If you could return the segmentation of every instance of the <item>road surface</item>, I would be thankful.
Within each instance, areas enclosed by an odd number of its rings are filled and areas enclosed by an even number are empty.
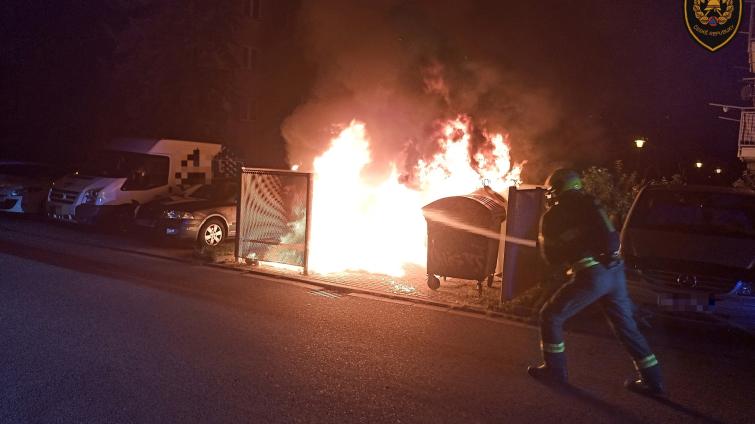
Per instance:
[[[633,372],[631,361],[616,341],[601,334],[569,333],[566,340],[572,385],[570,390],[552,389],[529,378],[524,369],[538,359],[538,332],[533,327],[425,306],[340,292],[198,265],[189,265],[142,255],[114,251],[37,234],[26,234],[8,230],[20,224],[0,220],[0,423],[85,422],[89,423],[248,422],[366,422],[500,423],[511,422],[751,422],[755,414],[755,347],[750,339],[691,332],[676,339],[666,334],[650,335],[666,373],[671,396],[663,403],[626,392],[621,381]]]

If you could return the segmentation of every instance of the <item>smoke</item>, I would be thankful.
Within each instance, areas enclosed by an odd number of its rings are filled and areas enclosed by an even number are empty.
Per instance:
[[[282,132],[286,140],[290,163],[301,164],[303,169],[309,169],[313,159],[324,151],[338,124],[346,124],[355,119],[365,122],[371,139],[373,165],[367,171],[367,175],[384,176],[391,161],[404,168],[399,171],[409,172],[418,159],[430,157],[437,149],[438,122],[465,114],[473,121],[472,149],[483,148],[486,132],[508,133],[514,161],[527,160],[537,179],[544,173],[535,166],[550,160],[542,157],[538,152],[549,151],[557,156],[561,148],[555,137],[564,121],[563,109],[549,88],[537,85],[518,67],[509,66],[515,59],[488,54],[500,39],[487,39],[481,44],[469,14],[481,13],[472,2],[454,2],[454,7],[438,7],[438,2],[388,0],[365,2],[342,0],[321,0],[316,2],[304,2],[299,17],[307,44],[305,48],[317,69],[311,93],[283,123]]]

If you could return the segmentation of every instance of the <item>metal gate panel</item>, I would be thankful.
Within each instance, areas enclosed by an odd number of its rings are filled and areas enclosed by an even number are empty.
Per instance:
[[[509,300],[538,284],[542,277],[544,266],[538,250],[534,242],[538,236],[540,219],[545,209],[545,190],[541,188],[532,188],[518,189],[512,186],[509,190],[506,226],[506,241],[504,245],[503,281],[501,295],[501,301]]]
[[[240,195],[237,212],[238,232],[236,242],[236,254],[237,258],[279,263],[302,267],[306,275],[308,271],[308,248],[311,213],[312,173],[242,167],[240,175]]]

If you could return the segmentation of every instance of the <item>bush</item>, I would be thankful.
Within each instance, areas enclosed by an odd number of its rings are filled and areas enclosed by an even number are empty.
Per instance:
[[[645,182],[638,177],[636,172],[626,173],[622,161],[617,161],[613,170],[593,166],[587,169],[582,173],[582,177],[585,191],[591,194],[597,198],[605,208],[609,216],[619,229],[630,207],[639,190]]]
[[[748,188],[755,191],[755,172],[747,170],[745,170],[740,178],[733,183],[733,186],[739,188]]]

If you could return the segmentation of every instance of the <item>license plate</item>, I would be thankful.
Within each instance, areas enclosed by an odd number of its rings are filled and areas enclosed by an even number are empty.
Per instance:
[[[658,305],[661,309],[673,311],[686,311],[699,312],[710,311],[715,305],[715,300],[712,294],[702,294],[698,295],[692,294],[677,294],[665,293],[658,295]]]

